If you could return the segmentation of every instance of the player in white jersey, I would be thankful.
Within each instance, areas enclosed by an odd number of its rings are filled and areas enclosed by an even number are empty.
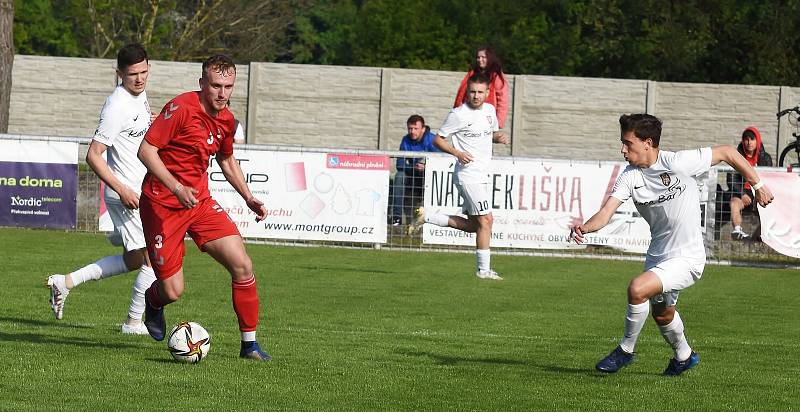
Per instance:
[[[48,277],[47,284],[51,293],[50,304],[57,320],[62,318],[64,303],[71,289],[88,280],[97,280],[138,269],[138,275],[134,283],[127,319],[122,326],[122,332],[128,334],[149,334],[141,321],[144,308],[144,292],[156,278],[149,264],[142,225],[138,209],[142,182],[147,170],[137,156],[140,144],[152,120],[152,116],[145,91],[150,65],[146,52],[140,44],[130,44],[120,49],[117,59],[117,73],[122,82],[106,100],[101,112],[99,124],[89,148],[86,159],[89,165],[106,185],[104,196],[108,211],[115,228],[115,232],[121,239],[124,250],[122,255],[108,256],[66,275],[55,274]],[[106,151],[108,160],[103,157]]]
[[[488,188],[489,182],[488,176],[492,153],[492,143],[508,144],[510,141],[506,133],[499,131],[495,108],[491,104],[485,103],[489,81],[483,74],[475,74],[468,79],[467,102],[451,110],[433,142],[437,148],[456,157],[458,161],[455,167],[455,183],[464,202],[463,211],[467,218],[457,215],[450,216],[440,212],[418,212],[419,223],[423,222],[445,227],[449,227],[476,234],[477,277],[484,279],[503,280],[490,266],[490,244],[493,219],[491,211],[491,201]],[[452,138],[453,145],[447,143],[446,138]]]
[[[663,374],[671,376],[679,375],[699,363],[699,355],[689,346],[684,333],[684,323],[675,308],[680,291],[694,284],[702,275],[706,258],[700,222],[701,215],[697,177],[722,160],[743,175],[756,191],[756,199],[760,205],[767,206],[773,199],[772,193],[760,180],[755,170],[732,146],[720,146],[674,152],[660,150],[661,120],[645,113],[620,116],[622,153],[629,165],[618,177],[611,193],[599,211],[585,223],[572,226],[571,237],[578,243],[583,243],[585,234],[604,228],[622,202],[632,199],[638,211],[650,225],[651,243],[647,253],[644,271],[632,280],[628,287],[628,303],[624,334],[618,347],[596,365],[597,370],[607,373],[615,372],[633,362],[636,341],[650,311],[664,338],[673,347],[674,355]]]

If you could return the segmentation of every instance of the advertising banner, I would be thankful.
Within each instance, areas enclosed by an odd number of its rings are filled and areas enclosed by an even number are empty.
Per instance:
[[[241,197],[227,182],[218,164],[213,158],[209,170],[209,185],[212,195],[227,212],[245,237],[258,238],[291,239],[381,243],[386,243],[386,215],[388,196],[390,160],[388,156],[378,156],[326,153],[278,152],[247,150],[236,150],[235,155],[241,166],[249,186],[255,197],[265,203],[268,215],[265,221],[256,223],[254,213],[249,210]]]
[[[572,224],[585,221],[598,210],[610,192],[618,175],[624,168],[626,164],[573,164],[569,162],[495,159],[492,163],[489,188],[494,221],[491,245],[495,247],[560,249],[585,247],[568,242],[569,228]],[[586,237],[586,244],[608,246],[633,253],[645,253],[650,243],[649,226],[637,212],[630,200],[621,206],[605,228]],[[450,214],[459,214],[462,201],[453,182],[455,158],[441,157],[428,157],[426,171],[425,210],[441,211]],[[474,245],[476,240],[473,234],[426,224],[423,230],[423,242],[427,244]]]
[[[77,219],[77,176],[78,144],[70,142],[55,142],[12,140],[5,140],[3,149],[0,153],[0,226],[7,226],[53,228],[75,228]]]
[[[761,235],[763,242],[779,253],[796,258],[800,258],[800,220],[798,216],[800,212],[800,177],[796,173],[759,171],[759,176],[771,190],[774,196],[773,202],[766,207],[758,206],[761,223]]]

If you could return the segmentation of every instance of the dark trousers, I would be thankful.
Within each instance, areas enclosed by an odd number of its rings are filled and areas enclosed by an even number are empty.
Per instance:
[[[392,192],[392,218],[398,219],[402,217],[405,208],[410,212],[416,202],[422,199],[424,184],[424,176],[412,173],[407,173],[404,171],[397,171],[393,179]]]

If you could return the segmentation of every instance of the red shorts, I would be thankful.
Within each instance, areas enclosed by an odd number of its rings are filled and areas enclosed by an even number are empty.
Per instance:
[[[140,212],[147,249],[154,271],[158,279],[166,279],[178,272],[182,267],[182,263],[185,252],[184,237],[187,232],[201,251],[204,245],[210,241],[233,235],[241,236],[239,230],[225,211],[217,203],[213,198],[209,197],[199,203],[193,209],[181,209],[169,208],[153,202],[143,195],[140,199]]]

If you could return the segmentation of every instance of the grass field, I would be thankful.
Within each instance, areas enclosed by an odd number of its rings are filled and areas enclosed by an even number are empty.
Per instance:
[[[703,280],[682,294],[679,305],[690,343],[703,359],[697,367],[679,378],[661,377],[672,352],[649,319],[639,340],[637,362],[617,375],[603,376],[593,371],[594,363],[617,345],[624,317],[626,284],[642,263],[575,259],[552,259],[495,255],[493,265],[507,280],[493,283],[473,278],[473,254],[422,253],[247,245],[256,269],[262,306],[259,339],[275,360],[260,364],[238,359],[238,331],[230,300],[230,280],[222,268],[189,244],[185,296],[166,310],[168,324],[191,319],[204,325],[213,336],[210,356],[197,366],[174,363],[162,342],[119,334],[118,328],[126,313],[133,274],[80,285],[67,299],[63,321],[54,320],[42,282],[47,274],[68,271],[102,256],[118,252],[100,235],[51,231],[0,229],[0,258],[4,264],[0,302],[0,409],[11,410],[496,410],[798,410],[800,406],[800,275],[797,271],[707,266]]]

